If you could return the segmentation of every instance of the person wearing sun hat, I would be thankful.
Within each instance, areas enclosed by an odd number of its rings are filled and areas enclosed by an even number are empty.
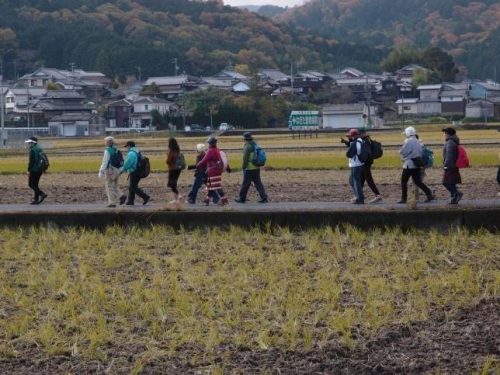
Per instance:
[[[442,129],[445,136],[445,144],[443,150],[443,168],[444,170],[442,183],[445,188],[449,191],[451,198],[449,202],[451,204],[458,204],[464,194],[458,190],[456,185],[462,183],[459,169],[455,166],[458,158],[458,146],[460,141],[456,134],[456,129],[449,127]]]
[[[38,139],[33,136],[24,141],[29,145],[29,161],[27,171],[28,169],[28,184],[30,188],[34,191],[34,198],[30,204],[37,205],[43,202],[47,196],[39,187],[39,182],[42,175],[44,171],[43,170],[40,163],[41,154],[42,150],[38,143]]]
[[[364,172],[364,163],[359,159],[362,149],[363,141],[360,137],[360,132],[355,128],[349,130],[349,131],[346,135],[349,141],[349,145],[346,154],[350,170],[349,183],[354,193],[355,197],[350,201],[354,204],[364,204],[365,197],[364,197],[362,180]]]

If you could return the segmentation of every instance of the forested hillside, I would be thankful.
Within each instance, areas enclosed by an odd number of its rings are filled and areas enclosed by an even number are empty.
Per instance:
[[[117,1],[95,0],[0,0],[0,52],[4,77],[13,78],[41,65],[66,69],[72,62],[79,68],[102,71],[111,77],[142,74],[142,77],[174,74],[174,58],[179,68],[178,73],[184,72],[196,75],[212,74],[230,64],[255,69],[263,67],[278,67],[288,72],[292,61],[295,69],[320,69],[326,71],[334,71],[346,65],[353,65],[363,69],[376,71],[379,62],[389,51],[345,43],[340,39],[333,40],[325,34],[321,37],[312,33],[298,32],[294,27],[276,23],[270,19],[245,10],[224,6],[218,1],[197,2],[185,0],[121,0]]]
[[[434,46],[441,47],[454,56],[456,61],[466,66],[470,76],[480,78],[494,78],[496,68],[500,76],[500,2],[495,0],[327,0],[312,0],[303,6],[291,8],[277,19],[286,24],[302,27],[307,30],[329,38],[384,48],[394,48],[412,46],[423,48]]]

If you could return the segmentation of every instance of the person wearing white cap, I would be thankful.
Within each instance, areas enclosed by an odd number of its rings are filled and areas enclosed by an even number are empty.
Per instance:
[[[408,182],[411,177],[415,185],[421,189],[426,194],[426,198],[425,202],[431,202],[434,198],[430,189],[421,181],[421,172],[420,168],[424,165],[417,165],[422,161],[422,145],[416,137],[416,131],[414,127],[407,127],[403,133],[406,137],[406,138],[400,150],[400,156],[403,162],[403,169],[401,177],[401,187],[402,189],[401,200],[397,203],[402,204],[407,203]]]
[[[29,144],[30,149],[29,153],[28,174],[29,186],[34,192],[34,200],[29,204],[37,205],[43,202],[47,196],[39,187],[39,183],[41,176],[44,172],[43,166],[41,164],[41,155],[43,151],[38,144],[38,139],[33,136],[26,140],[25,143]]]
[[[188,166],[188,170],[194,170],[194,181],[191,189],[188,195],[187,203],[191,204],[195,204],[198,192],[204,181],[206,177],[205,171],[197,169],[196,166],[204,157],[206,148],[204,144],[200,143],[201,144],[197,144],[196,149],[197,152],[195,164]]]
[[[127,197],[121,191],[118,186],[118,182],[120,174],[120,169],[123,164],[123,157],[121,152],[116,147],[114,137],[109,136],[104,139],[106,148],[103,157],[101,166],[98,173],[98,177],[101,178],[105,175],[105,187],[108,200],[108,207],[112,208],[117,206],[118,202],[121,205],[125,203]]]

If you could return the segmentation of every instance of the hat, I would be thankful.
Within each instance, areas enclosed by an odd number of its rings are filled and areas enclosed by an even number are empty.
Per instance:
[[[252,135],[252,133],[250,132],[245,132],[244,134],[243,132],[243,137],[245,141],[249,141],[253,140]]]
[[[204,151],[205,151],[205,145],[200,143],[201,144],[197,144],[196,149],[198,153],[200,153]]]
[[[135,142],[133,141],[128,141],[125,145],[124,147],[135,147]]]
[[[356,137],[354,136],[359,136],[360,134],[358,130],[353,128],[354,129],[350,129],[346,135],[347,136],[351,138]]]
[[[216,145],[217,143],[217,139],[214,137],[212,136],[208,138],[207,143],[210,145]]]
[[[406,137],[415,136],[417,133],[415,129],[416,128],[409,126],[411,127],[408,127],[404,130],[403,135],[404,133]]]
[[[448,127],[441,130],[443,131],[443,132],[449,135],[454,135],[456,134],[456,130],[454,128]]]
[[[33,137],[29,137],[26,141],[25,139],[25,143],[37,143],[38,141],[38,139],[36,137],[32,136]]]

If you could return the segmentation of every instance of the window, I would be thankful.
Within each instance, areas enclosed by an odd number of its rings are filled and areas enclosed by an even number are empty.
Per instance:
[[[408,111],[411,110],[411,106],[406,105],[402,107],[404,108],[403,109]]]
[[[145,104],[145,111],[148,111],[149,109],[149,105],[147,104]]]

